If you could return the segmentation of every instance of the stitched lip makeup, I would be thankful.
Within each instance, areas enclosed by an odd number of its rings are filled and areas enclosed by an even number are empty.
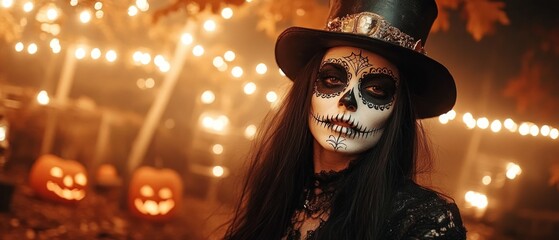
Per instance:
[[[313,113],[311,114],[313,119],[322,126],[335,132],[340,133],[346,135],[351,138],[359,138],[366,137],[378,131],[382,130],[382,128],[378,128],[368,129],[358,122],[348,114],[343,114],[320,116]]]

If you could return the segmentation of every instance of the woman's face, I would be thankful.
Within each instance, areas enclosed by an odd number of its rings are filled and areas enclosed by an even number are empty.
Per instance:
[[[309,127],[316,141],[325,149],[342,153],[354,154],[362,152],[376,145],[382,134],[387,121],[393,110],[393,104],[396,98],[396,94],[399,83],[399,73],[397,68],[386,59],[374,53],[357,48],[349,47],[336,47],[328,50],[322,60],[318,73],[313,85],[314,89],[311,102],[311,113],[309,117]]]

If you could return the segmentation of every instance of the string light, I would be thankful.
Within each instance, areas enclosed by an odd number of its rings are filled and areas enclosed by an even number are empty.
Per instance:
[[[203,55],[205,50],[204,49],[201,45],[196,45],[193,49],[192,51],[193,55],[198,57]]]
[[[489,185],[492,181],[492,180],[491,176],[486,175],[486,177],[485,175],[482,179],[482,183],[485,185]]]
[[[247,139],[252,140],[254,137],[256,133],[257,129],[258,128],[254,125],[249,125],[245,128],[244,135]]]
[[[225,19],[229,19],[232,18],[233,14],[233,10],[231,8],[227,7],[225,8],[223,8],[221,12],[221,16]]]
[[[102,55],[100,50],[99,48],[96,48],[92,49],[92,50],[90,54],[91,58],[97,60],[95,59],[99,59],[101,56]]]
[[[216,177],[222,177],[224,173],[224,168],[220,166],[216,166],[212,168],[212,174]]]
[[[78,2],[78,0],[70,0],[70,5],[73,6],[77,6]]]
[[[59,18],[59,12],[56,6],[54,5],[50,5],[47,10],[46,13],[46,18],[50,21],[52,22]]]
[[[226,64],[224,60],[221,56],[218,56],[214,58],[212,62],[214,67],[218,68],[218,69],[225,64]]]
[[[253,94],[256,90],[256,84],[252,82],[249,82],[245,84],[243,90],[244,88],[244,93],[248,95],[249,95]]]
[[[84,10],[79,14],[79,18],[80,22],[85,23],[83,24],[88,23],[91,21],[92,15],[91,17],[91,12],[88,10]]]
[[[193,41],[194,40],[192,35],[189,33],[183,33],[181,36],[181,42],[186,45],[190,45]]]
[[[201,101],[206,104],[210,104],[214,102],[215,100],[215,95],[212,91],[208,90],[206,91],[204,91],[201,96]]]
[[[104,14],[104,12],[100,10],[96,11],[95,14],[96,18],[100,19],[103,18]]]
[[[229,50],[228,52],[227,50],[224,54],[224,59],[229,62],[231,62],[236,58],[236,54],[233,51]]]
[[[150,89],[154,87],[155,85],[155,80],[153,78],[149,78],[145,80],[145,88]]]
[[[84,48],[82,47],[78,47],[75,51],[74,56],[79,60],[83,59],[84,57],[85,59],[86,53],[86,52]]]
[[[130,6],[128,9],[128,15],[132,17],[137,15],[139,11],[137,7],[135,6]]]
[[[491,131],[495,132],[496,133],[500,131],[502,126],[501,122],[498,120],[494,120],[491,124]]]
[[[488,200],[486,195],[484,194],[472,191],[468,191],[465,195],[465,199],[470,205],[479,209],[485,209],[488,205]]]
[[[32,55],[36,53],[38,50],[38,46],[34,43],[30,43],[32,44],[29,44],[27,48],[27,52]]]
[[[559,136],[559,130],[555,128],[551,130],[549,135],[552,139],[556,140]]]
[[[107,61],[112,62],[116,61],[117,57],[117,55],[116,51],[112,50],[110,50],[106,52],[105,57]]]
[[[36,99],[39,104],[42,105],[48,105],[50,101],[50,99],[47,92],[45,90],[41,90],[37,95]]]
[[[20,52],[23,51],[24,47],[24,44],[21,42],[17,42],[15,45],[15,50],[16,52]]]
[[[32,11],[34,9],[34,5],[33,2],[29,1],[23,4],[23,11],[28,13]]]
[[[6,8],[10,8],[12,7],[14,2],[12,1],[14,0],[2,0],[1,5],[2,3],[2,7]]]
[[[544,137],[549,135],[551,130],[549,126],[547,125],[543,125],[540,130],[541,135],[544,136]]]
[[[203,25],[204,30],[206,30],[208,32],[214,32],[216,30],[217,26],[216,22],[214,20],[210,19],[208,20],[206,20]]]
[[[101,10],[103,6],[103,3],[99,1],[97,1],[94,5],[94,9],[97,10]]]
[[[273,103],[277,101],[278,99],[278,97],[276,93],[277,92],[271,91],[266,94],[266,98],[268,102]]]
[[[148,9],[149,11],[149,4],[147,0],[136,0],[136,5],[140,11],[141,10],[143,12],[147,11]]]
[[[256,71],[257,73],[262,75],[266,73],[267,71],[267,66],[263,63],[259,63],[256,67]]]
[[[242,77],[243,73],[243,69],[241,67],[237,66],[236,66],[232,68],[231,73],[233,77],[238,78]]]
[[[511,162],[507,164],[506,171],[506,177],[511,180],[515,179],[517,176],[521,174],[522,170],[519,165]]]
[[[224,149],[222,145],[220,144],[216,144],[212,146],[212,152],[217,155],[219,155],[223,153]]]
[[[534,136],[535,138],[539,133],[539,129],[537,125],[531,125],[530,128],[530,135]]]

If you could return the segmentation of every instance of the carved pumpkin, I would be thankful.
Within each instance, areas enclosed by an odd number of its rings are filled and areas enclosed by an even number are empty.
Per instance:
[[[73,160],[66,160],[53,155],[48,154],[39,157],[33,165],[29,177],[29,181],[30,185],[41,198],[63,203],[74,203],[83,199],[86,194],[87,180],[87,176],[85,168],[81,163]]]
[[[128,200],[129,210],[136,215],[142,218],[150,220],[166,220],[171,218],[175,215],[182,200],[182,180],[176,171],[169,169],[157,169],[152,167],[144,166],[139,168],[134,172],[130,182]]]

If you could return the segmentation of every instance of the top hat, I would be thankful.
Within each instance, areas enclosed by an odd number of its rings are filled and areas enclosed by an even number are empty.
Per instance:
[[[288,77],[293,80],[317,52],[339,46],[349,46],[364,49],[385,57],[396,65],[410,88],[411,98],[418,118],[427,118],[437,116],[450,110],[454,106],[456,99],[456,87],[452,76],[444,66],[426,55],[423,47],[426,43],[429,31],[437,15],[437,7],[434,0],[330,0],[330,10],[327,24],[324,30],[295,27],[287,28],[277,39],[275,50],[277,64]]]

